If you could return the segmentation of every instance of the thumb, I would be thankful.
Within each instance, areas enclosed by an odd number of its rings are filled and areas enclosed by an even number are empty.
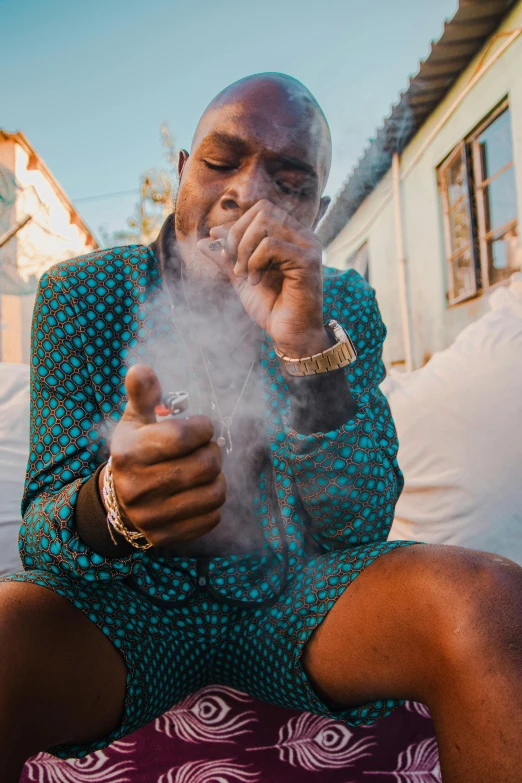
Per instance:
[[[128,371],[125,382],[128,400],[122,419],[133,422],[139,426],[156,423],[155,406],[160,403],[162,394],[161,386],[156,374],[150,367],[142,364],[133,365]]]

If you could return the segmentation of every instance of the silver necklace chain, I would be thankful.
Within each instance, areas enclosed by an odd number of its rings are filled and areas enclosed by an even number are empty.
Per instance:
[[[217,443],[220,448],[226,448],[227,455],[233,452],[233,446],[231,430],[235,414],[243,397],[255,364],[255,358],[252,362],[235,405],[229,416],[223,416],[221,410],[218,398],[211,375],[209,366],[210,362],[202,345],[195,336],[195,341],[201,353],[203,364],[208,380],[211,392],[211,407],[217,414],[221,428]],[[188,355],[190,358],[190,351],[187,343],[176,321],[175,314],[175,307],[166,280],[165,285],[170,303],[173,323],[182,340]],[[180,258],[180,269],[182,288],[184,297],[191,320],[194,324],[194,318],[187,294],[183,272],[183,262]],[[255,325],[254,321],[237,343],[227,352],[230,353],[244,340]],[[190,367],[194,375],[201,395],[201,389],[197,374],[189,358],[189,362]]]
[[[256,321],[253,321],[249,328],[246,331],[240,338],[228,351],[229,354],[233,352],[238,345],[244,340],[256,325]]]
[[[205,368],[212,394],[212,407],[217,412],[221,427],[220,435],[217,439],[217,443],[221,448],[226,447],[227,455],[233,451],[233,447],[231,431],[234,416],[245,391],[254,367],[255,360],[252,362],[238,398],[232,411],[229,416],[223,416],[221,412],[218,399],[211,376],[208,365],[208,359],[202,346],[199,345],[203,358]],[[225,436],[225,431],[228,438],[228,446]]]

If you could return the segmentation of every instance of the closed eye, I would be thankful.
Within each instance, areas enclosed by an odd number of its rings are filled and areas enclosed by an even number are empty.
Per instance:
[[[292,187],[280,181],[276,183],[280,190],[287,195],[303,197],[307,195],[305,187],[297,187],[299,188]]]
[[[217,171],[230,171],[236,168],[234,165],[220,164],[216,164],[206,160],[203,160],[203,162],[207,168]]]

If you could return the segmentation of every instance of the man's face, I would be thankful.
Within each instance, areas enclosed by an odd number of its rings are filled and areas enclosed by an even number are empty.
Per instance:
[[[324,121],[308,108],[293,104],[278,93],[258,95],[236,96],[234,100],[208,110],[201,121],[195,136],[190,156],[183,152],[180,161],[181,179],[176,207],[176,237],[193,248],[198,240],[207,237],[212,227],[234,222],[260,199],[267,199],[309,228],[316,222],[321,206],[321,193],[328,173],[329,151]]]

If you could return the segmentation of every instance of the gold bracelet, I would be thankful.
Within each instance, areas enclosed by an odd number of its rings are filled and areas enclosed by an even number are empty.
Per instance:
[[[117,546],[117,542],[114,536],[114,530],[134,547],[140,550],[146,550],[152,547],[141,532],[129,530],[123,523],[117,499],[112,471],[112,458],[109,459],[105,467],[102,491],[103,498],[107,511],[107,523],[112,542]]]

